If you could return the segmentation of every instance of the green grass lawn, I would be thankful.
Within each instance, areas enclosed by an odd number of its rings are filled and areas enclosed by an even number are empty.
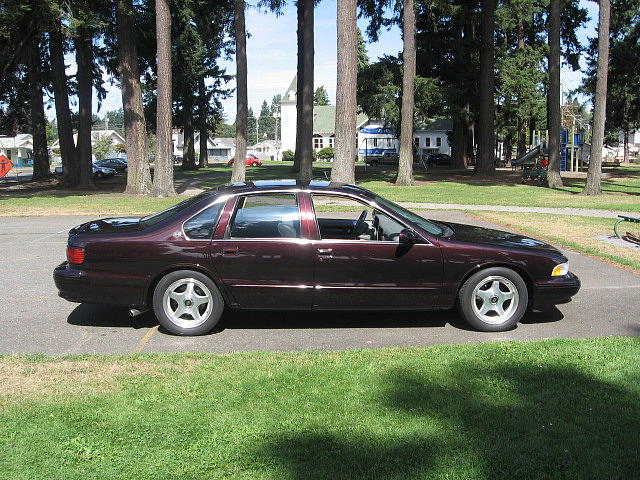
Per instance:
[[[502,171],[498,177],[488,180],[477,179],[468,172],[448,172],[438,168],[432,168],[427,171],[416,169],[415,175],[416,185],[408,187],[396,187],[393,183],[395,169],[367,168],[363,165],[357,165],[356,178],[358,184],[392,200],[401,202],[450,203],[470,205],[502,205],[595,208],[622,211],[640,212],[640,167],[623,167],[606,170],[617,176],[603,179],[604,196],[586,197],[579,195],[585,179],[565,179],[566,187],[557,190],[529,185],[522,185],[517,174]],[[36,192],[0,191],[0,215],[87,214],[113,215],[126,214],[148,214],[166,207],[180,199],[158,199],[123,196],[121,185],[114,193],[103,190],[89,193],[85,192],[43,191]],[[192,188],[209,188],[229,181],[231,171],[230,167],[218,165],[209,168],[191,172],[176,169],[175,177],[178,184]],[[265,162],[265,167],[247,168],[247,180],[292,178],[291,163]],[[316,178],[325,179],[330,172],[330,163],[316,162],[313,167]]]
[[[558,246],[566,247],[578,252],[584,253],[630,269],[640,273],[640,250],[611,245],[593,238],[602,235],[613,235],[613,229],[614,219],[577,216],[573,217],[544,214],[504,212],[472,211],[474,215],[488,221],[510,227]],[[622,234],[631,231],[640,236],[638,224],[623,223],[620,229]]]
[[[275,479],[541,479],[636,479],[640,468],[640,381],[640,340],[632,337],[582,340],[559,340],[336,352],[256,353],[221,355],[148,355],[117,357],[75,357],[60,359],[33,357],[5,357],[0,360],[3,387],[0,398],[0,479]]]

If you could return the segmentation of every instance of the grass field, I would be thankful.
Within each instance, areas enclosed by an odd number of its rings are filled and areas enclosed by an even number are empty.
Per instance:
[[[613,235],[613,229],[614,219],[575,216],[571,217],[543,214],[500,212],[474,211],[474,215],[482,219],[516,229],[534,237],[546,240],[550,243],[603,259],[609,262],[626,267],[640,273],[640,249],[619,247],[605,243],[593,238],[602,235]],[[629,231],[639,232],[638,224],[623,223],[621,227],[621,233]]]
[[[603,179],[604,196],[586,197],[579,195],[585,179],[565,178],[566,187],[557,190],[521,184],[517,173],[501,171],[498,177],[488,180],[475,179],[470,172],[448,172],[435,168],[426,171],[417,170],[415,175],[416,185],[409,187],[397,187],[393,185],[394,170],[357,166],[357,183],[395,201],[406,202],[451,203],[470,205],[501,205],[596,208],[620,211],[640,211],[640,167],[627,167],[607,170],[613,177]],[[80,192],[55,190],[27,191],[0,189],[0,216],[51,215],[77,214],[100,215],[146,214],[158,211],[182,198],[160,199],[124,196],[120,193],[124,188],[123,180],[99,182],[100,190],[93,192]],[[208,188],[229,181],[230,168],[225,166],[215,166],[190,173],[176,169],[176,181],[180,192],[186,188]],[[247,180],[290,178],[293,176],[290,165],[279,162],[267,162],[264,167],[247,169]],[[314,163],[314,175],[323,180],[330,171],[330,163]]]
[[[0,425],[0,479],[278,479],[542,479],[636,479],[640,468],[640,381],[640,339],[608,338],[604,339],[495,343],[439,347],[332,352],[258,353],[222,355],[166,355],[68,358],[10,357],[0,358]]]

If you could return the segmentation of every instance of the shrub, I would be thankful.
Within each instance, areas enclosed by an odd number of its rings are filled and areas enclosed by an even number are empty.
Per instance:
[[[334,148],[332,147],[325,147],[323,148],[317,152],[317,158],[318,158],[322,160],[330,160],[334,158],[335,154]]]
[[[291,150],[284,150],[282,154],[282,160],[285,161],[293,161],[294,157],[294,152]]]

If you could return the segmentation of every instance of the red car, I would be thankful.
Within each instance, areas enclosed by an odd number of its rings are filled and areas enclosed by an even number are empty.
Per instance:
[[[245,164],[247,166],[251,166],[255,167],[263,165],[259,158],[252,154],[248,154],[246,157]],[[234,164],[235,158],[232,158],[228,161],[227,166],[231,166]]]
[[[328,182],[258,181],[220,186],[146,218],[109,218],[88,222],[70,230],[66,261],[55,269],[54,278],[61,297],[73,302],[102,303],[127,306],[133,315],[152,307],[161,326],[178,335],[198,335],[210,331],[222,316],[225,308],[291,310],[371,310],[373,318],[382,318],[382,311],[449,309],[456,306],[470,325],[482,331],[501,331],[513,328],[529,309],[568,302],[580,289],[580,281],[569,269],[566,256],[552,246],[521,235],[455,223],[428,220],[365,189],[353,185],[337,186]],[[327,205],[351,205],[350,211],[332,211]]]

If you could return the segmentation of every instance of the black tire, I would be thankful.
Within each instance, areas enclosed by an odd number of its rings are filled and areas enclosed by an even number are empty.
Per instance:
[[[256,162],[254,162],[250,165],[253,167],[256,167],[260,165]]]
[[[100,171],[99,171],[97,172],[96,172],[95,176],[98,180],[99,179],[103,178],[104,174]]]
[[[153,310],[161,326],[170,332],[177,335],[190,336],[202,335],[210,331],[219,321],[224,310],[224,300],[219,290],[213,281],[207,276],[199,272],[188,270],[181,270],[166,274],[156,285],[153,296]],[[184,299],[184,306],[185,312],[180,315],[170,316],[168,312],[172,310],[176,313],[180,312],[177,306],[183,307],[173,297],[169,298],[171,293],[181,289],[181,283],[185,283],[185,290],[180,293],[174,293],[174,295],[188,295],[187,288],[191,283],[193,294]],[[191,315],[191,309],[197,309],[197,315],[201,315],[200,319]],[[210,300],[206,303],[196,304],[206,296]],[[165,300],[169,303],[165,309]]]
[[[508,268],[498,267],[492,267],[477,272],[469,277],[459,290],[457,302],[458,310],[471,327],[481,331],[494,332],[509,330],[514,327],[522,318],[527,310],[528,302],[528,291],[526,283],[518,273]],[[483,314],[484,307],[490,309]],[[473,293],[478,291],[480,295]],[[503,314],[498,313],[501,309]],[[511,299],[507,298],[511,294]]]
[[[378,164],[378,162],[376,161],[371,161],[369,165],[373,167],[377,166]]]

